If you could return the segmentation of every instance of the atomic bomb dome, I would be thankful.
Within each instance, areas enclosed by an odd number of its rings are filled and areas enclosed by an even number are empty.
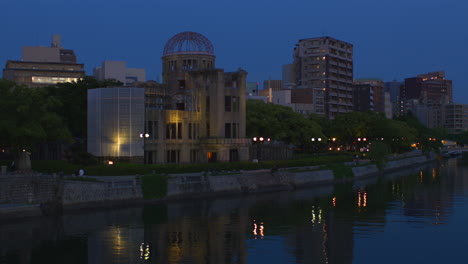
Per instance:
[[[210,55],[214,56],[214,50],[213,46],[209,40],[204,36],[198,33],[194,32],[186,31],[177,34],[170,39],[168,41],[165,45],[163,53],[163,56],[173,55],[180,54],[199,54]]]

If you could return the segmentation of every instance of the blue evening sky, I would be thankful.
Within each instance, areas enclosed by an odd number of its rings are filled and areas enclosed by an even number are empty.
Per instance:
[[[74,50],[80,63],[84,63],[88,74],[92,74],[92,68],[100,65],[103,60],[126,60],[128,67],[147,69],[147,78],[157,80],[161,70],[161,55],[166,41],[181,31],[194,31],[205,35],[214,45],[218,68],[233,71],[240,67],[249,72],[248,81],[262,82],[267,79],[281,79],[281,65],[292,62],[292,51],[298,40],[304,38],[318,37],[326,35],[354,44],[354,78],[379,78],[385,81],[398,80],[432,71],[445,70],[448,79],[453,79],[454,101],[468,104],[468,1],[450,0],[331,0],[324,1],[298,0],[281,1],[247,0],[228,1],[220,0],[42,0],[0,0],[0,23],[2,27],[2,37],[0,41],[0,62],[3,66],[8,59],[20,60],[22,46],[50,46],[51,34],[61,34],[63,47]]]

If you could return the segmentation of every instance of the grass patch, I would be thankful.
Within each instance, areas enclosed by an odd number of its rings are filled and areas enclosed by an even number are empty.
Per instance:
[[[353,171],[352,173],[352,168],[341,163],[337,163],[335,164],[331,164],[323,167],[325,168],[333,171],[334,177],[336,179],[353,178],[354,176]]]
[[[230,172],[234,171],[296,167],[305,167],[325,165],[329,164],[346,162],[352,160],[352,156],[342,155],[333,155],[329,156],[317,156],[291,160],[263,161],[256,163],[250,161],[232,162],[203,163],[195,164],[140,164],[125,162],[117,162],[113,165],[107,165],[103,164],[86,166],[68,163],[64,161],[32,161],[32,166],[33,170],[44,173],[57,173],[62,172],[66,174],[76,173],[80,169],[84,169],[86,175],[101,176],[139,175],[154,174],[165,174],[188,173],[206,172],[211,171],[220,172],[225,171]]]
[[[143,197],[145,199],[164,198],[167,194],[168,176],[164,175],[156,174],[148,174],[150,175],[146,175],[142,176],[141,181],[142,185]]]
[[[77,172],[82,166],[76,164],[72,164],[62,160],[32,160],[31,162],[31,166],[34,171],[37,171],[43,173],[57,173],[62,172],[65,174],[72,174]]]

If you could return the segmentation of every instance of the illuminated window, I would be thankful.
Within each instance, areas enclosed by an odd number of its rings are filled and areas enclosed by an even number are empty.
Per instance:
[[[32,83],[41,84],[53,84],[69,82],[76,82],[82,78],[59,77],[48,77],[32,76]]]

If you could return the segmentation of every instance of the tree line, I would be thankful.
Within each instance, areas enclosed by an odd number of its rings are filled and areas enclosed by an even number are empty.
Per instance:
[[[410,114],[392,119],[387,119],[384,114],[371,111],[365,112],[351,112],[340,114],[334,120],[329,120],[322,116],[312,114],[305,116],[295,112],[289,107],[268,103],[258,100],[248,100],[247,105],[247,137],[257,136],[270,137],[271,139],[295,145],[298,151],[309,151],[328,150],[324,147],[336,146],[342,146],[342,150],[352,150],[357,151],[359,147],[366,146],[370,143],[376,145],[383,145],[389,153],[399,153],[411,150],[411,146],[426,150],[437,150],[441,145],[440,140],[447,136],[443,129],[430,129],[423,126],[415,117]],[[316,140],[321,137],[321,141]]]
[[[332,121],[318,115],[304,116],[287,107],[255,100],[247,100],[247,137],[261,136],[294,145],[297,151],[303,152],[312,151],[323,151],[325,146],[329,145],[329,139],[335,138],[334,145],[339,146],[359,146],[358,139],[366,138],[369,142],[381,141],[377,144],[384,144],[388,151],[397,153],[409,150],[412,143],[419,143],[419,148],[428,149],[436,149],[439,141],[433,141],[434,138],[441,139],[446,136],[442,130],[424,128],[413,116],[409,115],[393,119],[386,119],[383,114],[374,112],[350,112],[339,115]],[[34,151],[34,147],[39,143],[43,143],[60,141],[70,144],[74,142],[84,142],[87,136],[87,89],[121,86],[120,82],[113,80],[99,81],[91,77],[85,77],[78,81],[71,83],[61,83],[51,86],[40,88],[28,88],[0,78],[0,146],[7,149],[17,157],[23,150]],[[86,155],[86,146],[82,144],[75,144],[74,154]],[[468,144],[468,133],[463,133],[459,138],[465,138]]]

